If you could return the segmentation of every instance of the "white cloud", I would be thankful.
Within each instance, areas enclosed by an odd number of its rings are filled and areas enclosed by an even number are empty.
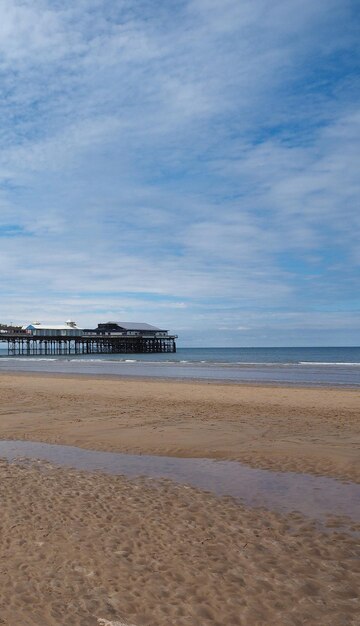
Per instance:
[[[339,302],[353,302],[355,278],[351,268],[359,260],[358,115],[354,96],[356,88],[348,53],[356,45],[351,20],[352,2],[296,0],[284,1],[191,0],[174,5],[143,3],[139,7],[125,0],[115,5],[101,1],[54,4],[43,0],[36,2],[0,2],[0,69],[3,79],[0,101],[0,279],[5,303],[1,315],[9,315],[17,301],[17,312],[35,309],[39,318],[39,284],[44,292],[40,306],[52,316],[69,297],[76,315],[92,293],[89,318],[102,312],[136,314],[136,307],[154,316],[163,306],[173,323],[220,328],[225,311],[230,311],[230,326],[251,333],[252,324],[242,318],[248,307],[254,311],[307,306],[330,307],[337,288]],[[2,236],[1,227],[19,226],[19,236]],[[221,313],[211,314],[215,299],[222,302]],[[333,71],[334,59],[344,64],[344,73]],[[150,293],[155,297],[153,305],[143,296]],[[138,294],[129,304],[127,293]],[[18,301],[16,288],[24,294]]]

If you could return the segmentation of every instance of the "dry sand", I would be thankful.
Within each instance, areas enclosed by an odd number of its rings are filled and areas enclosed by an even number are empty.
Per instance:
[[[196,489],[164,481],[134,480],[56,468],[44,463],[9,464],[0,460],[0,623],[9,626],[119,626],[123,624],[146,626],[360,626],[360,556],[358,538],[333,525],[326,532],[299,514],[284,515],[244,508],[228,498],[219,499]],[[258,466],[315,472],[359,481],[359,393],[351,390],[274,388],[211,384],[110,380],[29,375],[0,375],[0,437],[72,444],[89,448],[161,454],[241,459]]]

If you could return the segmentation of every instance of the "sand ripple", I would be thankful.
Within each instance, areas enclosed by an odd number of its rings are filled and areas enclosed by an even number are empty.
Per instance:
[[[243,508],[229,498],[217,499],[209,494],[167,482],[136,481],[39,465],[23,467],[0,462],[1,540],[0,563],[0,624],[29,626],[119,626],[123,624],[141,626],[275,626],[346,626],[359,624],[360,553],[356,537],[344,533],[335,517],[327,533],[320,531],[313,522],[296,513],[286,516]]]

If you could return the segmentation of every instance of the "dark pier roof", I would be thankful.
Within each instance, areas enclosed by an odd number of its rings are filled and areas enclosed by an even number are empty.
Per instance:
[[[98,325],[99,327],[110,326],[117,326],[122,329],[130,331],[145,331],[160,332],[164,332],[165,329],[161,329],[147,323],[129,322],[119,322],[109,321],[111,322],[102,323]]]

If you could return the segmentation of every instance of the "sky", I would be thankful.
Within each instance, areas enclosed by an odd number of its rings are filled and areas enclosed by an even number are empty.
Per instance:
[[[179,334],[179,346],[251,346],[360,345],[359,237],[360,135],[359,76],[360,11],[356,0],[76,0],[0,0],[0,323],[62,322],[70,318],[86,328],[108,320],[147,322]]]

